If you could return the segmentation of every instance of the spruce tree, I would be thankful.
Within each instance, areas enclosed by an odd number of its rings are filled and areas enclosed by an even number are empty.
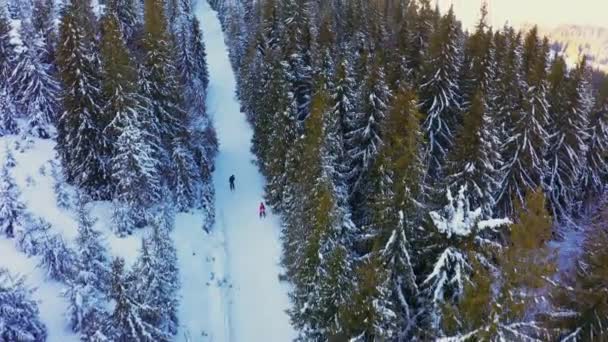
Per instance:
[[[141,22],[138,18],[136,4],[136,0],[109,0],[107,3],[105,13],[114,15],[117,22],[118,29],[121,34],[121,37],[128,46],[134,43],[135,36],[138,30],[141,30]]]
[[[14,237],[16,226],[20,224],[25,206],[19,199],[20,193],[10,172],[8,167],[4,165],[0,172],[0,232],[4,234],[8,237]]]
[[[54,0],[33,0],[32,17],[32,23],[35,33],[39,36],[43,43],[41,62],[48,65],[51,65],[53,77],[55,76],[56,70],[56,65],[54,64],[56,56],[57,33],[56,28],[54,23],[55,19],[55,5]]]
[[[588,148],[586,155],[585,168],[583,171],[584,175],[582,185],[585,199],[588,203],[603,193],[604,184],[607,179],[608,171],[608,165],[605,159],[605,152],[608,147],[608,80],[605,80],[601,88],[595,105],[590,113],[587,144]]]
[[[35,137],[47,139],[51,137],[51,126],[56,120],[59,107],[57,100],[59,95],[59,84],[53,74],[53,67],[51,63],[45,61],[49,53],[39,33],[35,32],[26,22],[22,28],[22,34],[25,39],[25,50],[20,55],[11,76],[11,81],[16,92],[15,101],[28,121],[25,133]]]
[[[348,130],[346,137],[346,151],[350,169],[351,199],[356,217],[363,215],[362,208],[356,206],[362,204],[361,199],[366,196],[366,184],[369,180],[369,172],[377,156],[382,140],[380,127],[384,119],[391,95],[385,81],[384,68],[380,65],[380,61],[376,61],[372,67],[370,74],[365,76],[365,83],[362,87],[360,95],[362,101],[357,108],[357,113],[346,123]]]
[[[463,298],[455,305],[447,305],[445,310],[447,318],[445,322],[445,331],[456,338],[465,336],[476,339],[490,341],[548,339],[550,331],[536,321],[532,313],[539,301],[538,292],[543,290],[547,284],[546,280],[556,272],[554,253],[548,243],[551,237],[552,219],[546,208],[545,198],[541,189],[526,194],[526,208],[516,203],[515,222],[511,224],[504,251],[497,256],[499,275],[486,263],[474,262],[471,282],[466,285]]]
[[[28,217],[22,229],[17,233],[17,248],[24,253],[29,256],[39,255],[43,252],[44,242],[46,240],[51,228],[51,224],[41,218]]]
[[[427,60],[423,66],[420,90],[420,98],[422,110],[425,115],[424,125],[428,146],[427,151],[428,157],[428,171],[431,177],[435,177],[441,173],[446,155],[453,145],[453,137],[458,123],[456,116],[460,108],[461,101],[458,87],[457,76],[460,71],[462,61],[461,50],[459,43],[461,32],[452,10],[451,11],[441,19],[439,27],[434,31],[429,47]]]
[[[528,190],[535,190],[540,186],[545,169],[545,163],[544,156],[547,146],[548,135],[546,129],[548,118],[548,104],[546,98],[546,48],[539,40],[536,29],[532,29],[526,36],[522,57],[522,72],[524,84],[521,109],[514,112],[511,120],[512,124],[507,133],[510,138],[502,145],[504,164],[501,170],[503,177],[502,186],[497,199],[503,203],[502,207],[505,214],[510,215],[513,211],[513,200],[522,203]]]
[[[491,128],[493,124],[492,119],[488,113],[488,106],[484,101],[482,93],[479,89],[473,98],[468,111],[465,115],[463,125],[455,141],[455,147],[447,162],[447,184],[453,193],[464,187],[469,190],[467,199],[469,206],[475,208],[480,207],[485,215],[491,215],[494,205],[494,192],[500,183],[497,174],[494,168],[492,136]]]
[[[38,304],[31,298],[33,290],[26,287],[24,278],[14,276],[8,272],[8,270],[2,268],[0,271],[0,339],[7,341],[25,341],[42,342],[46,340],[47,336],[47,330],[45,324],[40,320],[39,313]]]
[[[548,168],[545,180],[549,195],[554,217],[560,219],[568,216],[575,207],[574,203],[579,191],[578,187],[583,171],[585,161],[584,157],[587,151],[586,143],[588,126],[588,108],[583,102],[584,90],[583,85],[585,74],[585,59],[577,70],[567,73],[565,61],[561,58],[555,58],[549,77],[550,86],[549,95],[550,114],[549,143],[547,154],[547,164]]]
[[[57,58],[64,89],[62,96],[64,111],[58,121],[57,150],[67,175],[67,181],[83,188],[95,198],[108,198],[109,169],[107,164],[108,142],[102,132],[107,122],[102,114],[102,100],[97,62],[93,48],[94,34],[92,29],[93,25],[88,0],[74,1],[63,9],[60,30],[60,40]]]
[[[299,246],[284,255],[284,262],[288,268],[288,274],[294,282],[295,287],[291,294],[295,306],[289,311],[295,326],[299,328],[304,339],[335,338],[349,336],[343,313],[348,300],[349,277],[351,266],[349,261],[346,236],[343,235],[348,223],[335,198],[332,184],[324,174],[321,154],[324,138],[323,116],[329,109],[327,92],[319,89],[313,98],[310,117],[306,120],[306,134],[297,141],[295,149],[302,153],[297,174],[298,184],[294,187],[294,191],[305,191],[311,195],[309,201],[296,203],[288,208],[287,213],[292,219],[286,228],[284,246]]]
[[[59,235],[47,235],[42,244],[42,252],[40,261],[38,265],[44,272],[49,279],[64,282],[70,281],[74,278],[76,270],[77,259],[74,251],[70,249],[63,238]]]
[[[111,297],[116,304],[113,312],[106,322],[103,331],[104,335],[110,340],[115,341],[168,341],[170,337],[149,322],[144,318],[156,315],[158,310],[138,301],[134,298],[133,287],[133,279],[129,279],[125,274],[124,267],[124,259],[116,258],[112,263],[111,288]]]

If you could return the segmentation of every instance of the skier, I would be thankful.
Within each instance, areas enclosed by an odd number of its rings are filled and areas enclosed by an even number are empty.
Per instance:
[[[259,208],[259,214],[260,218],[264,218],[266,217],[266,213],[264,204],[265,203],[261,202]]]
[[[236,190],[235,189],[235,176],[233,175],[231,175],[229,179],[230,189],[232,191]]]

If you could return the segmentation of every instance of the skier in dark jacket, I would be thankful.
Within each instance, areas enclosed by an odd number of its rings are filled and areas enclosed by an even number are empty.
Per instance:
[[[231,175],[229,179],[230,189],[232,191],[236,190],[235,189],[235,176],[233,175]]]
[[[260,205],[259,210],[259,214],[260,218],[265,218],[266,216],[266,211],[265,206],[263,202],[261,202]]]

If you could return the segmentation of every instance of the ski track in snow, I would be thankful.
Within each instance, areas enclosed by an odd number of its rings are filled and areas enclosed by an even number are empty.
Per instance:
[[[177,215],[173,237],[177,246],[181,278],[180,330],[178,341],[251,342],[285,342],[294,340],[295,334],[286,311],[289,306],[288,285],[280,282],[278,278],[280,271],[280,221],[270,213],[264,221],[258,218],[257,209],[262,198],[264,180],[253,163],[254,157],[249,149],[253,133],[235,97],[236,83],[220,23],[216,14],[204,0],[200,0],[196,9],[204,33],[210,77],[207,99],[207,110],[213,118],[220,145],[214,176],[217,218],[213,230],[208,234],[202,230],[202,217],[195,213]],[[229,192],[228,179],[232,173],[236,178],[236,192]]]

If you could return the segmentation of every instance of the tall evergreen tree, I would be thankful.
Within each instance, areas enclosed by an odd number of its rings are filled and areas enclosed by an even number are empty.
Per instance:
[[[40,35],[27,22],[22,27],[22,35],[25,39],[25,50],[20,55],[11,76],[11,81],[16,92],[15,100],[28,121],[26,133],[39,138],[51,138],[51,124],[56,121],[59,107],[57,101],[59,94],[59,84],[54,75],[52,63],[47,62],[49,53]]]
[[[512,113],[511,124],[507,133],[510,138],[503,145],[503,152],[504,164],[501,170],[503,177],[502,186],[498,196],[499,201],[503,203],[502,207],[506,215],[513,213],[513,201],[523,202],[527,191],[536,189],[540,186],[545,168],[544,156],[547,146],[548,134],[546,130],[548,118],[548,104],[546,98],[546,50],[544,44],[540,44],[536,28],[532,30],[526,35],[522,58],[522,66],[524,85],[523,100],[521,110]]]
[[[585,197],[586,201],[592,200],[597,196],[602,194],[604,188],[604,184],[607,179],[608,171],[608,165],[605,158],[608,145],[608,78],[602,85],[595,105],[592,109],[589,120],[589,137],[587,141],[588,150],[586,156],[585,169],[583,170],[584,174],[582,185],[585,192]]]
[[[472,208],[482,208],[485,215],[491,215],[494,205],[494,192],[498,185],[499,180],[494,167],[492,136],[491,127],[493,123],[488,113],[488,105],[484,102],[482,90],[478,90],[469,107],[469,111],[465,115],[462,128],[455,140],[455,147],[447,162],[447,183],[453,193],[464,187],[469,190],[467,200]]]
[[[67,181],[83,188],[95,198],[108,198],[109,169],[107,161],[108,143],[102,132],[107,122],[102,113],[102,99],[100,85],[100,77],[97,64],[97,60],[93,48],[94,35],[92,17],[88,0],[74,1],[63,9],[60,30],[60,41],[57,58],[64,89],[62,96],[64,111],[58,121],[57,150],[66,172]]]
[[[0,339],[7,341],[26,341],[41,342],[46,340],[47,336],[47,330],[45,325],[40,319],[38,306],[36,302],[31,298],[33,290],[26,287],[24,278],[11,275],[6,269],[0,269]]]
[[[357,217],[362,215],[361,200],[366,197],[366,184],[369,180],[369,173],[377,155],[382,141],[380,126],[384,119],[391,95],[385,81],[385,74],[379,60],[374,62],[370,74],[365,76],[365,83],[362,87],[360,95],[361,101],[354,116],[348,118],[347,124],[346,146],[351,178],[351,201]]]
[[[420,90],[420,99],[423,111],[426,115],[424,127],[428,142],[428,171],[432,178],[442,173],[445,157],[453,145],[453,136],[458,123],[456,116],[460,108],[461,101],[458,87],[457,76],[460,70],[462,61],[461,50],[459,44],[461,32],[457,21],[452,10],[441,19],[441,20],[431,39],[428,51],[428,57],[423,67]]]
[[[111,284],[112,286],[111,297],[116,303],[114,311],[105,324],[104,330],[104,334],[109,340],[118,341],[168,341],[170,337],[149,322],[144,318],[156,315],[158,308],[154,308],[138,301],[134,298],[132,288],[134,279],[128,279],[124,270],[124,260],[116,258],[112,263],[112,269]]]
[[[550,124],[549,132],[550,136],[547,154],[547,164],[548,168],[545,182],[549,193],[551,206],[553,210],[553,216],[559,219],[569,215],[575,207],[574,203],[578,194],[580,181],[583,171],[587,148],[586,144],[588,125],[588,109],[584,102],[584,90],[583,86],[586,65],[584,58],[579,68],[569,74],[566,69],[565,61],[559,57],[554,60],[549,77],[550,86],[549,90]]]

